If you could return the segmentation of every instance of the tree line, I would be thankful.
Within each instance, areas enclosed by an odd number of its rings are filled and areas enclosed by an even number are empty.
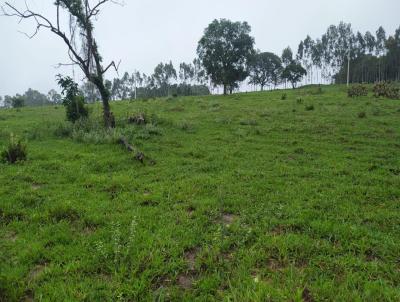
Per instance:
[[[400,27],[396,30],[394,34],[388,36],[384,28],[381,25],[373,34],[369,31],[362,33],[358,31],[354,32],[350,23],[341,22],[337,26],[331,25],[323,35],[315,40],[308,36],[299,44],[296,57],[306,69],[308,75],[305,79],[307,84],[327,82],[330,83],[343,83],[347,82],[348,67],[350,67],[349,77],[349,81],[353,83],[371,83],[385,81],[400,81]]]
[[[155,97],[175,96],[208,95],[210,92],[206,82],[207,78],[204,70],[198,59],[194,59],[192,63],[180,63],[177,71],[171,61],[168,63],[159,63],[155,68],[153,74],[149,75],[135,71],[132,73],[125,72],[122,77],[115,78],[112,80],[105,80],[105,86],[110,92],[110,100],[144,99]],[[45,94],[30,88],[24,93],[13,96],[5,95],[4,100],[0,96],[0,105],[3,100],[3,106],[16,108],[26,106],[39,106],[62,103],[62,97],[54,88]],[[96,86],[89,81],[85,81],[78,89],[78,94],[84,96],[85,101],[91,103],[101,100],[101,96]]]
[[[308,36],[300,43],[295,57],[290,47],[285,49],[280,57],[268,52],[255,51],[255,39],[250,35],[252,27],[246,22],[233,22],[226,19],[215,20],[206,28],[197,48],[199,67],[204,69],[204,83],[208,83],[212,87],[222,86],[224,94],[231,93],[248,78],[250,83],[263,89],[267,85],[274,86],[290,83],[294,89],[305,77],[306,83],[338,82],[342,82],[345,72],[346,61],[351,64],[352,81],[364,81],[399,80],[400,50],[400,27],[393,36],[387,38],[384,30],[381,26],[375,35],[368,32],[354,34],[350,24],[342,22],[337,26],[331,25],[323,36],[315,40]],[[55,21],[34,11],[25,3],[25,9],[19,9],[6,1],[2,6],[3,16],[16,17],[21,21],[28,19],[36,22],[36,29],[30,37],[34,37],[42,28],[48,30],[65,43],[72,65],[78,66],[90,83],[95,87],[103,105],[103,118],[105,127],[114,127],[115,120],[109,102],[117,95],[132,95],[132,85],[135,85],[135,96],[139,92],[156,96],[170,94],[178,74],[171,63],[157,65],[153,75],[149,77],[125,74],[122,79],[107,81],[105,75],[110,68],[119,69],[114,61],[104,65],[94,33],[94,22],[104,5],[111,3],[119,3],[118,0],[93,1],[89,0],[58,0],[54,2],[56,8]],[[63,26],[61,10],[68,16],[68,28]],[[188,88],[175,85],[175,94]],[[186,68],[182,68],[184,78]],[[139,83],[146,83],[141,88]]]
[[[252,29],[247,22],[234,22],[225,19],[215,20],[206,28],[197,48],[198,57],[189,63],[180,63],[177,70],[171,62],[158,64],[150,76],[135,70],[131,73],[125,72],[122,77],[118,77],[111,80],[104,80],[105,87],[109,92],[110,100],[116,100],[171,96],[208,95],[211,89],[222,85],[224,94],[231,93],[244,81],[263,90],[267,87],[272,88],[289,84],[295,89],[301,80],[304,84],[343,83],[347,81],[348,65],[350,65],[349,80],[354,83],[368,83],[391,80],[397,82],[400,78],[400,26],[392,36],[387,36],[383,27],[379,27],[375,34],[368,31],[364,34],[360,32],[354,33],[350,23],[341,22],[337,26],[331,25],[321,37],[314,40],[309,36],[300,42],[295,55],[290,47],[285,48],[280,56],[270,52],[263,52],[254,49],[255,40],[250,34]],[[23,95],[5,96],[2,104],[7,107],[36,106],[61,103],[62,96],[53,89],[46,95],[29,88]],[[88,102],[94,102],[101,99],[101,93],[94,83],[86,81],[78,89]]]

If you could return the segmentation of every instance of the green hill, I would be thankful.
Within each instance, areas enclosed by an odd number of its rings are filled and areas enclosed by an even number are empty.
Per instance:
[[[101,105],[90,105],[92,120],[74,127],[65,122],[64,107],[46,107],[0,110],[0,149],[4,149],[11,133],[27,139],[29,160],[15,165],[0,164],[0,301],[231,301],[400,301],[400,270],[399,253],[400,229],[400,101],[365,97],[349,99],[344,86],[323,87],[322,91],[312,86],[297,90],[217,96],[159,99],[134,102],[116,102],[112,104],[117,120],[117,130],[105,131],[94,121],[101,120]],[[122,146],[116,143],[121,136],[147,156],[143,164]],[[147,121],[146,125],[129,124],[127,119],[142,113]]]

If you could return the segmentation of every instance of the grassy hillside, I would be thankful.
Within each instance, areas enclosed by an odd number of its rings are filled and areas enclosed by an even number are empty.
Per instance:
[[[228,97],[212,96],[113,103],[113,109],[118,119],[118,130],[105,132],[93,122],[74,129],[64,121],[64,109],[60,107],[28,108],[0,111],[0,148],[5,148],[11,132],[27,138],[29,154],[28,161],[14,165],[0,164],[0,301],[195,301],[400,301],[400,101],[369,98],[348,99],[344,87],[324,87],[321,94],[314,87],[287,92],[287,100],[281,100],[282,91],[233,95]],[[134,159],[134,155],[114,142],[122,134],[148,157],[144,165]],[[129,125],[125,119],[141,112],[145,112],[152,122],[145,126]],[[101,116],[101,107],[91,106],[92,116]]]

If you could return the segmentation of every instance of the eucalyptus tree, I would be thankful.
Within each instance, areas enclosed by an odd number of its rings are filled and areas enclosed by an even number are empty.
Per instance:
[[[114,61],[105,66],[103,64],[103,60],[96,40],[94,36],[94,20],[99,16],[102,6],[109,3],[118,3],[117,0],[54,0],[55,9],[53,18],[31,10],[25,1],[25,8],[21,9],[7,2],[3,2],[2,9],[3,15],[7,16],[16,17],[20,20],[30,20],[34,22],[35,28],[33,34],[29,35],[30,38],[36,36],[41,29],[46,29],[61,39],[67,47],[69,57],[71,62],[70,65],[77,65],[82,71],[87,79],[97,87],[101,96],[103,105],[103,114],[104,124],[107,128],[115,125],[114,117],[110,108],[110,92],[105,85],[104,75],[111,67],[118,68]],[[62,28],[66,18],[69,22],[69,26]]]
[[[207,81],[207,75],[205,70],[199,58],[195,58],[193,61],[193,66],[194,80],[196,84],[200,85],[204,85]]]
[[[156,66],[154,72],[153,77],[157,86],[163,89],[169,94],[169,87],[171,83],[172,80],[176,80],[177,78],[177,73],[171,61],[170,62],[165,64],[161,63]]]
[[[315,41],[309,36],[307,36],[303,43],[303,55],[302,62],[306,69],[309,76],[310,83],[314,82],[313,81],[313,50],[315,46]]]
[[[190,63],[188,64],[183,62],[183,63],[180,64],[179,69],[179,78],[183,84],[187,84],[187,82],[191,83],[194,77],[194,68],[192,64]]]
[[[366,45],[366,49],[369,54],[373,54],[375,50],[376,46],[376,39],[374,35],[369,31],[367,31],[364,36],[365,43]]]
[[[284,67],[285,67],[292,63],[293,61],[293,52],[292,50],[289,46],[283,50],[281,57],[282,63]]]
[[[247,22],[234,22],[224,19],[215,20],[206,28],[203,36],[199,42],[197,52],[207,74],[210,78],[214,85],[222,85],[224,90],[224,94],[227,94],[228,88],[231,94],[234,88],[238,87],[238,83],[246,79],[248,75],[248,65],[254,53],[254,38],[250,36],[251,28]]]
[[[400,81],[400,27],[395,31],[394,35],[389,36],[386,42],[386,47],[387,51],[386,60],[388,68],[387,72],[388,78],[392,79],[393,80]]]

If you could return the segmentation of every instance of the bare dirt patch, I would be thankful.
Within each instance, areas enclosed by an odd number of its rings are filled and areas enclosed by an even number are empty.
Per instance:
[[[315,301],[309,289],[308,288],[304,288],[303,292],[302,293],[302,298],[304,302],[313,302]]]
[[[226,225],[229,225],[235,222],[237,218],[237,216],[231,213],[224,213],[222,216],[222,223]]]
[[[35,191],[39,190],[42,186],[41,184],[37,183],[33,183],[31,186],[32,190]]]
[[[37,265],[29,272],[28,278],[29,283],[30,282],[34,281],[43,273],[47,266],[47,263],[43,264]]]
[[[185,273],[183,274],[178,275],[177,280],[178,285],[184,289],[191,289],[193,286],[194,279],[192,275],[190,274]]]
[[[196,259],[199,252],[199,248],[191,248],[185,252],[184,257],[189,269],[192,270],[194,270],[195,269]]]

